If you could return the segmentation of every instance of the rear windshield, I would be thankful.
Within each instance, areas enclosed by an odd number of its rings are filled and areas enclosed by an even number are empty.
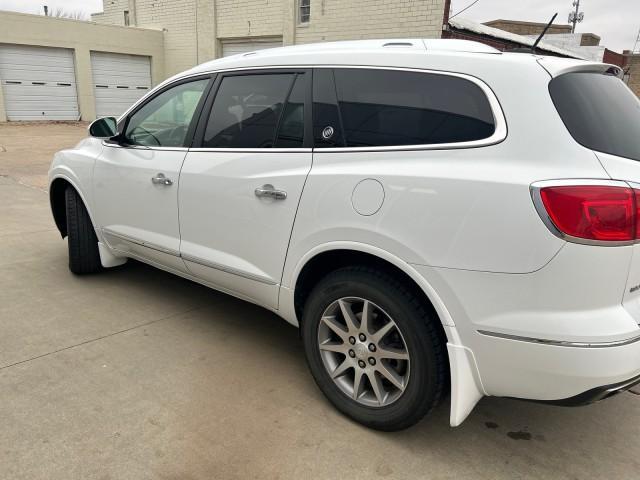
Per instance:
[[[615,76],[595,73],[567,73],[550,81],[550,93],[556,108],[570,133],[577,142],[590,149],[635,160],[640,160],[640,101],[636,96],[620,79]]]

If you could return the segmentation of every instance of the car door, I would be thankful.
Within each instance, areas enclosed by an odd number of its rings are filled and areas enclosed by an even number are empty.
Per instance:
[[[277,308],[278,291],[290,236],[303,186],[311,168],[310,73],[304,70],[269,70],[232,72],[219,75],[214,88],[216,92],[205,107],[196,136],[197,145],[188,152],[181,174],[179,197],[179,211],[181,235],[181,255],[191,273],[220,289],[271,308]]]
[[[120,122],[117,141],[105,141],[105,147],[96,162],[93,179],[95,217],[105,239],[111,247],[129,256],[167,268],[184,272],[186,268],[179,257],[178,192],[179,173],[193,135],[195,124],[212,78],[208,76],[178,82],[166,87],[141,104]]]

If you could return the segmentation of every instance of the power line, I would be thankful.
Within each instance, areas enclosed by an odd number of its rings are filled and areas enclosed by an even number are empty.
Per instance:
[[[481,0],[476,0],[474,1],[466,7],[461,10],[449,18],[449,20],[462,13],[470,8],[480,1]]]

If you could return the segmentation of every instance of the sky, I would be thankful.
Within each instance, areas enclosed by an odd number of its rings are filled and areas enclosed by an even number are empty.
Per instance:
[[[68,11],[79,12],[83,12],[88,20],[90,13],[102,12],[102,0],[0,0],[0,10],[4,10],[36,14],[42,14],[44,5],[49,6],[50,10],[60,8]]]
[[[633,48],[640,26],[640,0],[581,0],[581,10],[585,15],[584,21],[577,26],[577,31],[594,33],[602,37],[601,44],[615,51]],[[555,23],[566,23],[568,15],[572,8],[572,0],[479,0],[460,16],[481,22],[500,18],[504,19],[543,22],[548,21],[554,13],[559,12]],[[61,8],[71,11],[81,11],[88,15],[102,10],[102,0],[0,0],[0,10],[8,10],[29,13],[42,13],[42,5],[46,4],[51,8]],[[473,0],[452,0],[452,15],[473,2]]]

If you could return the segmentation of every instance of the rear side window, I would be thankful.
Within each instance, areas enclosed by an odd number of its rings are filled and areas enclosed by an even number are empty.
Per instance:
[[[304,107],[305,101],[305,87],[304,74],[298,74],[284,109],[278,130],[275,147],[282,148],[298,148],[303,147],[305,115]]]
[[[343,129],[344,141],[347,147],[422,145],[466,142],[490,138],[495,131],[494,117],[488,100],[482,89],[471,81],[458,77],[438,74],[376,69],[334,69],[335,89],[339,110],[339,121]]]
[[[206,128],[202,146],[206,148],[271,148],[276,145],[286,147],[301,146],[304,124],[300,119],[303,114],[299,89],[293,88],[296,81],[296,74],[249,74],[224,77],[217,92]],[[282,118],[281,134],[275,135]],[[287,100],[293,91],[291,100],[295,104],[287,105]]]
[[[314,142],[316,147],[341,147],[345,146],[342,134],[342,128],[336,95],[333,70],[329,69],[316,69],[313,75],[313,122]]]
[[[570,133],[577,142],[590,149],[635,160],[640,160],[640,101],[618,77],[603,74],[575,72],[562,75],[552,80],[549,86],[551,96],[557,110]]]

